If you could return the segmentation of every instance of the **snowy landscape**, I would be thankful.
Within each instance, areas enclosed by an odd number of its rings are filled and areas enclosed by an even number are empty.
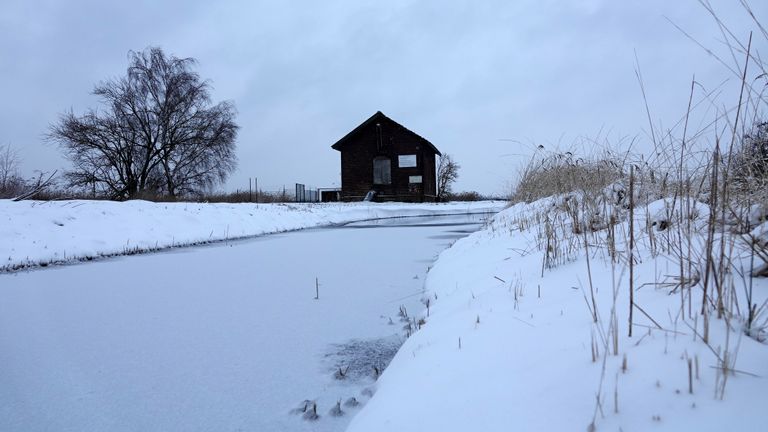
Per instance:
[[[613,227],[616,248],[606,247],[607,228],[587,233],[588,253],[568,234],[573,228],[563,196],[514,205],[497,214],[476,232],[488,213],[502,210],[504,203],[451,204],[232,205],[77,202],[3,202],[3,246],[11,264],[0,277],[0,356],[4,365],[0,377],[0,430],[345,430],[355,431],[390,430],[507,430],[516,424],[522,430],[720,430],[737,424],[743,430],[758,430],[767,423],[763,380],[768,374],[766,279],[747,277],[750,266],[766,265],[738,245],[735,263],[745,275],[727,301],[744,308],[747,283],[758,313],[749,329],[743,314],[729,305],[727,318],[705,320],[699,312],[702,294],[675,283],[674,230],[658,226],[677,217],[669,200],[649,201],[636,216],[636,245],[634,334],[628,338],[627,211],[620,206],[613,209],[626,220]],[[752,236],[768,241],[764,209],[754,208]],[[699,203],[691,226],[701,230],[710,214]],[[547,246],[547,226],[557,226],[557,247]],[[258,234],[319,226],[330,227],[254,237]],[[700,233],[691,236],[697,248],[702,244]],[[476,217],[444,215],[475,212]],[[50,232],[28,228],[37,227],[50,225]],[[127,256],[146,249],[155,253]],[[70,265],[92,258],[99,262]]]
[[[405,339],[412,321],[404,314],[418,314],[425,275],[437,254],[457,239],[479,228],[484,219],[504,206],[504,202],[434,205],[379,204],[285,205],[232,205],[81,202],[1,202],[4,216],[14,215],[4,227],[4,243],[14,265],[0,275],[0,426],[0,431],[167,430],[341,430],[375,392],[375,380]],[[343,412],[329,414],[338,402]],[[316,411],[317,422],[303,418]],[[51,233],[39,228],[51,225]]]
[[[761,313],[750,330],[743,313],[711,320],[707,328],[701,313],[701,286],[680,288],[679,266],[674,257],[674,230],[658,229],[658,222],[675,218],[671,200],[651,201],[635,221],[645,232],[637,241],[634,281],[636,305],[632,337],[628,337],[627,221],[615,226],[617,260],[605,245],[607,229],[587,233],[588,253],[581,246],[582,236],[570,237],[571,221],[562,211],[564,197],[552,197],[528,204],[520,203],[499,213],[484,229],[460,240],[441,255],[425,281],[430,308],[424,327],[406,341],[378,383],[378,393],[353,421],[348,431],[435,430],[541,430],[681,431],[762,430],[768,425],[764,380],[768,375],[768,349],[766,345],[768,280],[749,276],[751,266],[765,269],[766,262],[754,258],[745,245],[736,245],[737,288],[728,301],[745,308],[748,290]],[[563,254],[549,261],[545,223],[547,216],[564,230],[555,235],[561,241],[550,253]],[[756,212],[752,234],[768,244],[766,208]],[[706,226],[707,209],[703,205],[692,223],[697,227]],[[694,249],[703,243],[699,235],[694,235]],[[708,342],[701,340],[707,330]]]
[[[0,104],[0,432],[160,432],[221,431],[356,432],[549,431],[676,432],[768,431],[768,30],[768,2],[755,0],[538,1],[336,0],[321,1],[37,2],[6,0],[2,9]]]

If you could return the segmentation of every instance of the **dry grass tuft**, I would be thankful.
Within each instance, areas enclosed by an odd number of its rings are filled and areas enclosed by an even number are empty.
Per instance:
[[[622,159],[607,152],[603,157],[595,158],[584,158],[576,156],[571,152],[543,154],[543,146],[539,150],[523,170],[520,180],[511,197],[512,203],[523,202],[531,202],[549,196],[578,191],[593,193],[598,193],[624,176]]]

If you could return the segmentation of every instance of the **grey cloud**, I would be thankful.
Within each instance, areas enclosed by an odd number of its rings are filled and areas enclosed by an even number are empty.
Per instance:
[[[0,66],[4,101],[0,106],[0,140],[22,148],[25,170],[67,167],[55,148],[40,144],[42,134],[59,113],[72,107],[77,113],[97,103],[88,93],[97,81],[124,73],[127,51],[157,44],[174,55],[198,58],[200,75],[213,81],[215,100],[230,99],[236,103],[242,128],[239,141],[240,168],[225,187],[230,190],[247,185],[248,177],[258,176],[266,189],[297,181],[321,187],[338,183],[338,155],[329,145],[379,109],[432,141],[443,151],[453,154],[463,168],[457,188],[501,193],[524,157],[513,157],[530,150],[507,139],[551,145],[609,128],[618,136],[638,134],[647,126],[634,71],[635,51],[640,61],[656,119],[670,125],[682,114],[692,73],[713,87],[729,75],[664,19],[666,15],[710,46],[719,48],[717,28],[695,0],[676,2],[654,0],[645,2],[581,1],[406,1],[314,2],[282,1],[110,2],[84,1],[36,3],[12,0],[1,15]],[[751,24],[734,0],[712,2],[734,28],[747,30]],[[765,49],[764,39],[756,47]]]

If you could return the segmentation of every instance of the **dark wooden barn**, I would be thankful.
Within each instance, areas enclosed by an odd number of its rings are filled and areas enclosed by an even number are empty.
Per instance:
[[[335,143],[332,148],[341,152],[341,200],[346,201],[358,201],[369,197],[376,201],[390,201],[423,202],[436,200],[436,155],[441,155],[438,149],[424,138],[391,119],[379,111]]]

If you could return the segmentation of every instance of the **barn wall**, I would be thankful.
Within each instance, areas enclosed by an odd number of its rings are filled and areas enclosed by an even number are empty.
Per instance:
[[[433,201],[435,193],[435,152],[417,136],[388,119],[380,119],[381,126],[382,146],[378,146],[378,136],[376,122],[372,122],[358,132],[346,142],[341,150],[342,178],[342,199],[350,201],[361,200],[369,190],[376,190],[378,198],[382,200],[411,201]],[[391,159],[391,185],[373,185],[373,159],[378,156],[385,156]],[[416,155],[417,167],[400,168],[398,155]],[[409,176],[422,176],[422,184],[409,184]]]

